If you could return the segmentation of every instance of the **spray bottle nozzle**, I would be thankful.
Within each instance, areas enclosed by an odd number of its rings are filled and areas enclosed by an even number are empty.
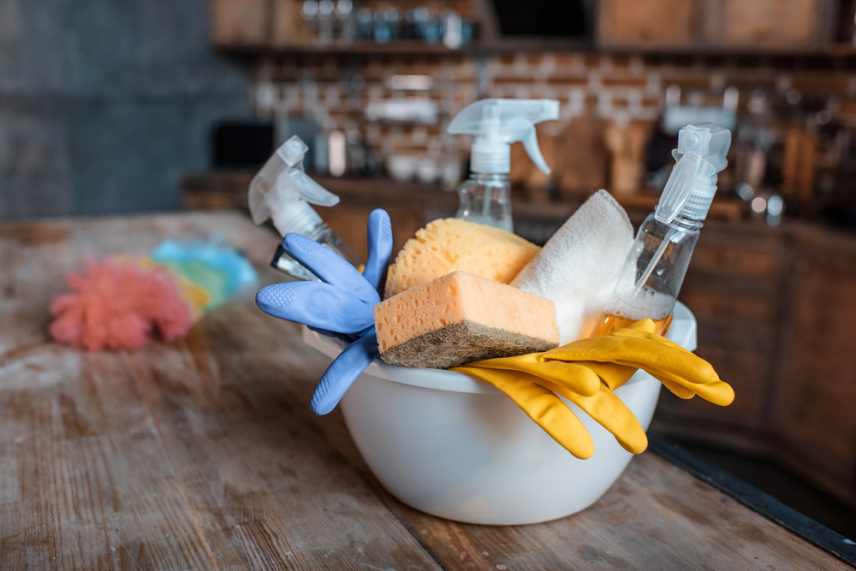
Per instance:
[[[712,165],[717,173],[725,169],[727,165],[727,156],[731,142],[731,134],[729,130],[715,125],[708,124],[704,125],[688,125],[678,131],[678,148],[673,151],[673,157],[678,160],[688,153],[698,154],[705,160]]]
[[[672,171],[662,193],[655,211],[655,216],[658,221],[669,224],[680,214],[695,220],[705,220],[717,189],[716,175],[727,167],[727,155],[731,142],[731,134],[729,130],[715,125],[687,125],[679,130],[678,139],[678,148],[673,150],[673,156],[677,162]]]
[[[502,174],[510,172],[510,145],[515,142],[522,142],[527,153],[538,168],[549,175],[550,169],[543,157],[538,144],[535,125],[543,121],[559,119],[559,105],[556,100],[549,100],[485,99],[469,105],[455,116],[447,130],[450,134],[466,134],[475,136],[472,147],[472,168],[473,172]]]
[[[284,163],[290,167],[295,167],[302,168],[302,162],[309,148],[306,145],[298,136],[294,135],[277,149],[276,154],[282,159]]]

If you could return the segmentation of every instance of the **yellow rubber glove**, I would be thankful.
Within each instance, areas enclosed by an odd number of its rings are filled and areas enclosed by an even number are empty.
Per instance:
[[[546,362],[539,359],[539,353],[531,353],[517,356],[482,360],[467,365],[471,367],[476,367],[520,372],[529,374],[566,387],[582,395],[589,396],[597,394],[601,386],[601,380],[596,372],[589,367],[578,364],[559,361],[552,361]]]
[[[586,361],[577,363],[588,368],[598,375],[601,381],[611,389],[614,390],[627,382],[638,369],[613,363],[600,363],[592,361]],[[660,380],[667,389],[681,399],[690,399],[696,394],[681,386],[661,378]],[[649,319],[642,319],[631,324],[626,328],[628,329],[650,333],[654,333],[656,326],[653,320]]]
[[[591,457],[594,451],[594,445],[590,435],[582,423],[554,393],[540,385],[537,378],[517,371],[486,368],[474,366],[464,366],[451,369],[466,374],[492,385],[507,396],[558,443],[578,458],[585,459]]]
[[[733,402],[734,394],[732,387],[720,379],[711,365],[706,361],[661,336],[638,329],[626,328],[605,336],[580,340],[546,352],[538,354],[538,359],[547,362],[557,360],[570,363],[609,363],[636,369],[641,368],[662,381],[680,397],[686,398],[691,392],[714,404],[726,406]],[[610,385],[618,380],[607,381]]]
[[[578,394],[564,386],[552,383],[540,378],[537,382],[542,386],[569,400],[578,406],[614,436],[621,446],[633,454],[640,454],[647,449],[648,442],[645,430],[632,412],[612,390],[602,384],[597,394],[590,396],[585,396]]]
[[[674,343],[654,333],[654,323],[650,320],[641,320],[609,335],[577,341],[550,351],[513,357],[484,360],[453,369],[489,383],[508,396],[562,446],[579,458],[588,458],[593,452],[593,441],[581,422],[556,395],[563,397],[578,406],[614,435],[621,445],[632,453],[642,453],[647,447],[647,438],[643,429],[633,414],[612,391],[625,383],[640,368],[649,372],[680,398],[691,398],[696,394],[715,404],[726,406],[734,400],[733,389],[720,379],[710,364]]]
[[[513,369],[506,369],[483,366],[484,360],[451,370],[464,373],[490,384],[505,394],[560,444],[577,457],[584,459],[590,457],[594,449],[590,435],[581,422],[556,395],[563,397],[575,404],[615,436],[619,443],[630,452],[636,454],[643,452],[647,447],[647,437],[643,428],[633,414],[611,390],[598,382],[598,390],[592,395],[583,395],[576,392],[567,384]],[[492,365],[506,359],[490,359]]]
[[[598,376],[601,382],[611,389],[614,390],[627,382],[638,369],[633,367],[611,363],[606,363],[590,361],[582,361],[574,364],[586,367]],[[666,379],[661,376],[658,380],[671,392],[680,399],[692,399],[695,393],[678,384]]]

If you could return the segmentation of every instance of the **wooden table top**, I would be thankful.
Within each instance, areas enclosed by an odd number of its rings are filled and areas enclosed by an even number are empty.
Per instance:
[[[245,251],[260,269],[265,267],[275,243],[275,237],[234,212],[11,224],[0,224],[0,482],[0,569],[322,569],[561,569],[565,568],[712,569],[784,568],[831,569],[844,565],[840,561],[650,452],[634,460],[621,480],[592,508],[576,516],[545,524],[502,528],[457,524],[416,512],[385,493],[361,459],[338,413],[319,419],[306,405],[325,360],[301,344],[295,326],[263,316],[249,299],[228,304],[205,316],[186,339],[133,352],[84,353],[51,343],[46,333],[49,299],[63,287],[61,276],[85,259],[120,253],[144,254],[164,238],[219,237]],[[263,282],[275,281],[273,272],[262,270]]]

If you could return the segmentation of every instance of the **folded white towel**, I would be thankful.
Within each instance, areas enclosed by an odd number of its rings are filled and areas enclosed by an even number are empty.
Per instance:
[[[554,234],[539,253],[515,278],[512,284],[522,290],[550,299],[555,303],[561,344],[578,339],[585,319],[602,309],[613,294],[626,259],[634,240],[633,228],[625,211],[607,191],[599,190],[582,205]]]

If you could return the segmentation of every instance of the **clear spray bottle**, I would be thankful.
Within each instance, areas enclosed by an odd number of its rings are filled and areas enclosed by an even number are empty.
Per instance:
[[[594,335],[607,334],[638,319],[649,317],[656,321],[659,333],[664,333],[669,327],[673,310],[703,225],[717,190],[717,174],[727,167],[727,155],[731,142],[731,133],[726,129],[712,125],[688,125],[679,130],[678,148],[672,151],[676,163],[664,188],[654,213],[650,214],[640,227],[613,298],[607,306],[602,320],[594,331]]]
[[[554,100],[484,99],[469,105],[455,116],[447,130],[451,134],[468,134],[474,137],[471,149],[471,170],[469,179],[458,188],[460,204],[456,217],[482,224],[495,226],[508,231],[513,231],[509,178],[510,166],[510,144],[521,141],[527,153],[537,167],[547,175],[551,171],[543,157],[538,144],[535,125],[546,120],[557,120],[559,115],[559,103]]]
[[[342,242],[309,204],[329,207],[338,204],[339,198],[310,178],[304,171],[303,160],[308,148],[298,136],[291,136],[269,159],[251,182],[248,195],[250,213],[255,224],[261,224],[270,218],[281,236],[290,233],[299,233],[327,246],[341,254],[343,249]],[[280,245],[275,254],[271,266],[295,278],[303,280],[318,279],[298,262],[289,256]]]

